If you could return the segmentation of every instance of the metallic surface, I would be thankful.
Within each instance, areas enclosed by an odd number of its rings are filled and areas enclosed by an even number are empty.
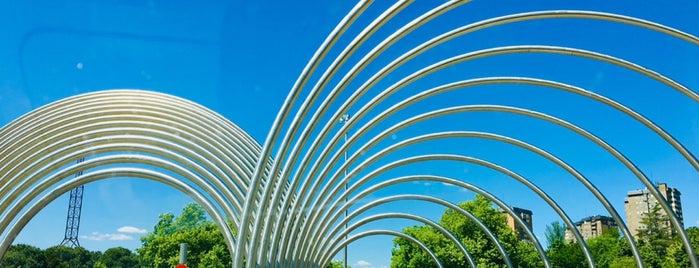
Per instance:
[[[485,139],[522,148],[544,158],[568,173],[604,207],[619,225],[630,246],[637,265],[643,267],[640,253],[624,221],[597,186],[568,162],[534,144],[503,135],[474,130],[436,131],[386,144],[393,134],[414,124],[452,115],[475,112],[508,113],[549,122],[582,136],[616,158],[659,200],[663,198],[640,168],[611,144],[582,127],[545,113],[522,108],[497,105],[459,105],[431,110],[390,125],[391,116],[421,105],[421,101],[452,91],[493,84],[525,85],[560,90],[599,102],[631,118],[661,138],[699,172],[699,162],[690,150],[657,124],[638,112],[603,95],[570,84],[528,77],[484,77],[443,84],[407,97],[379,112],[374,110],[402,90],[440,70],[480,58],[523,53],[554,54],[578,57],[622,67],[657,81],[699,103],[699,94],[679,82],[636,63],[603,53],[567,47],[532,45],[495,47],[464,53],[438,61],[381,88],[375,86],[412,59],[452,39],[483,29],[521,21],[565,18],[599,20],[632,25],[675,37],[694,45],[699,45],[699,37],[653,22],[620,15],[587,11],[541,11],[509,15],[480,21],[440,34],[400,55],[361,82],[359,73],[401,39],[439,16],[469,1],[448,1],[411,20],[372,47],[363,47],[367,51],[353,66],[349,60],[372,37],[412,2],[398,1],[358,31],[348,31],[372,2],[360,0],[316,51],[289,93],[262,145],[227,119],[197,104],[165,94],[135,90],[114,90],[85,94],[58,101],[26,114],[0,129],[0,257],[31,218],[54,199],[79,185],[99,180],[129,177],[153,180],[182,191],[202,206],[221,229],[233,259],[233,267],[324,267],[338,252],[356,240],[375,235],[391,235],[415,243],[442,267],[437,255],[417,239],[392,230],[370,230],[354,234],[357,228],[370,228],[375,221],[401,218],[430,225],[454,242],[472,268],[477,265],[467,248],[446,229],[420,215],[402,212],[371,213],[370,209],[405,200],[434,203],[457,211],[478,225],[495,244],[506,266],[514,266],[496,234],[471,213],[437,197],[404,193],[368,200],[371,194],[407,182],[428,181],[446,183],[481,194],[515,219],[530,237],[544,265],[550,267],[543,248],[534,234],[501,198],[463,179],[440,176],[435,172],[388,178],[383,175],[402,166],[425,161],[447,161],[479,165],[501,173],[523,185],[553,209],[573,232],[590,267],[596,266],[590,250],[564,209],[548,194],[529,179],[505,167],[477,157],[436,152],[396,159],[394,152],[434,140]],[[694,251],[677,217],[670,217],[672,227],[677,231],[687,253]],[[325,59],[341,39],[350,40],[328,64]],[[338,126],[338,119],[351,111],[353,117]],[[665,212],[674,215],[667,202],[659,202]],[[692,267],[699,267],[696,256],[689,254]],[[320,66],[329,66],[321,74],[314,74]],[[85,170],[83,175],[70,179],[70,175]],[[73,163],[83,156],[88,156],[83,163]],[[356,36],[344,37],[347,32],[357,32]],[[372,164],[387,163],[378,168]]]

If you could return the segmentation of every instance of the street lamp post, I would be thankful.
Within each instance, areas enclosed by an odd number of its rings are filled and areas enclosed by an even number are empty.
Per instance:
[[[348,257],[347,259],[348,253],[347,246],[346,244],[343,251],[344,259],[343,263],[345,268],[348,268]],[[347,174],[347,168],[345,168],[343,178],[345,193],[348,189]],[[340,124],[345,124],[350,118],[350,114],[343,114],[339,121]],[[343,153],[344,155],[344,163],[348,162],[347,161],[348,155],[347,149],[346,147]],[[348,136],[348,131],[345,131],[343,137],[344,135],[344,142],[346,145]],[[344,212],[344,217],[347,218],[348,214],[347,208]],[[348,201],[348,198],[346,195],[344,201],[345,205]],[[344,227],[346,231],[348,226],[346,221]],[[344,238],[347,239],[347,234]]]

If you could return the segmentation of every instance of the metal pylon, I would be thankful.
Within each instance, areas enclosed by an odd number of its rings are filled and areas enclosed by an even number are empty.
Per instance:
[[[65,233],[64,238],[60,244],[60,245],[65,246],[76,247],[80,247],[80,244],[78,238],[79,229],[81,213],[83,196],[84,189],[84,185],[80,185],[70,191],[69,203],[67,216]],[[79,171],[73,176],[76,177],[82,175],[83,171]],[[80,163],[84,161],[84,157],[77,160],[77,163]]]

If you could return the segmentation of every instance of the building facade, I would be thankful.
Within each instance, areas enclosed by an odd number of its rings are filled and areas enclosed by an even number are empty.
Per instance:
[[[574,224],[582,236],[584,240],[602,235],[603,231],[613,228],[619,227],[612,217],[599,215],[584,218]],[[566,241],[576,241],[572,231],[570,229],[566,229],[565,233],[565,237]]]
[[[505,213],[507,220],[507,224],[510,228],[516,232],[519,239],[524,240],[530,240],[524,229],[516,223],[514,218],[509,213]],[[529,210],[521,208],[515,207],[510,207],[522,220],[527,226],[528,230],[532,230],[533,223],[532,218],[533,213]]]
[[[625,204],[627,226],[634,237],[637,237],[638,229],[643,229],[646,227],[640,222],[644,214],[649,212],[653,207],[657,205],[658,201],[646,188],[642,190],[634,190],[628,192],[624,202]],[[683,227],[683,219],[681,199],[680,197],[681,193],[677,189],[668,187],[666,183],[658,183],[657,188],[660,193],[666,200],[668,204],[676,215]],[[667,215],[665,211],[661,210],[662,215]]]

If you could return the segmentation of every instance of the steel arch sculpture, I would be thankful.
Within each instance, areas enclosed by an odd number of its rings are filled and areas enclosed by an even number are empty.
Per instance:
[[[418,174],[375,181],[384,172],[422,161],[450,161],[480,165],[504,174],[525,186],[550,206],[573,231],[590,267],[596,266],[589,249],[563,208],[531,180],[491,161],[470,156],[434,153],[393,159],[388,157],[396,150],[439,139],[481,138],[524,148],[557,165],[579,181],[609,212],[620,225],[639,267],[643,266],[640,254],[626,225],[603,193],[571,164],[536,145],[500,134],[474,130],[435,131],[381,147],[381,142],[407,126],[454,114],[476,112],[509,113],[545,121],[564,128],[594,143],[622,163],[659,201],[664,199],[641,169],[613,145],[584,128],[544,112],[499,105],[464,105],[435,109],[389,125],[387,119],[430,98],[452,91],[493,84],[525,85],[570,92],[606,105],[636,121],[664,140],[699,171],[699,162],[690,150],[657,124],[640,113],[618,101],[575,85],[532,77],[477,77],[455,82],[437,80],[441,85],[400,100],[382,112],[373,111],[403,89],[427,78],[439,70],[476,59],[509,54],[535,53],[559,54],[583,58],[624,68],[659,82],[697,103],[699,94],[678,81],[633,62],[607,54],[570,47],[534,45],[502,46],[461,53],[426,66],[383,89],[376,86],[396,70],[416,57],[457,37],[500,25],[530,20],[559,19],[586,19],[625,24],[650,30],[699,46],[699,37],[661,24],[622,15],[588,11],[555,10],[514,14],[480,21],[444,32],[400,55],[364,80],[359,79],[367,66],[404,37],[434,19],[470,1],[449,1],[430,10],[408,22],[379,42],[350,67],[348,60],[387,23],[409,5],[411,1],[398,1],[364,27],[330,60],[325,59],[341,39],[370,6],[372,1],[360,1],[334,29],[312,57],[289,93],[264,142],[260,144],[232,122],[210,110],[184,99],[159,93],[136,90],[114,90],[84,94],[55,102],[28,113],[0,129],[0,258],[28,221],[51,201],[77,185],[99,180],[120,177],[133,177],[158,181],[187,194],[204,208],[221,229],[233,259],[233,267],[323,267],[343,246],[367,236],[382,235],[401,237],[418,245],[441,267],[438,256],[417,239],[392,230],[371,230],[353,234],[354,229],[377,220],[396,218],[408,219],[432,225],[453,240],[455,236],[422,216],[400,212],[376,213],[354,220],[373,208],[402,199],[435,203],[459,211],[478,224],[497,246],[505,264],[513,267],[508,255],[492,231],[467,212],[437,197],[402,193],[375,200],[356,209],[352,206],[374,192],[407,182],[425,180],[447,183],[481,194],[514,217],[519,225],[525,226],[505,202],[485,189],[462,180],[433,174]],[[677,217],[670,217],[672,225],[679,235],[693,267],[699,267],[693,248]],[[525,228],[546,267],[550,266],[542,247],[530,229]],[[472,267],[476,265],[468,250],[458,241],[454,241]],[[337,123],[341,116],[351,110],[355,112],[351,119],[338,128]],[[360,148],[344,161],[341,156],[353,146]],[[88,170],[82,176],[65,180],[78,170]],[[665,212],[674,215],[667,203],[659,202]],[[387,159],[393,162],[375,168],[374,163]],[[90,154],[84,163],[74,164],[75,159]],[[341,138],[354,128],[344,144]],[[342,211],[350,212],[346,220],[341,217]],[[344,91],[349,98],[340,100]],[[327,61],[326,70],[318,70]],[[353,81],[361,86],[351,88]],[[232,221],[233,230],[225,221]],[[380,133],[372,137],[371,130]]]

